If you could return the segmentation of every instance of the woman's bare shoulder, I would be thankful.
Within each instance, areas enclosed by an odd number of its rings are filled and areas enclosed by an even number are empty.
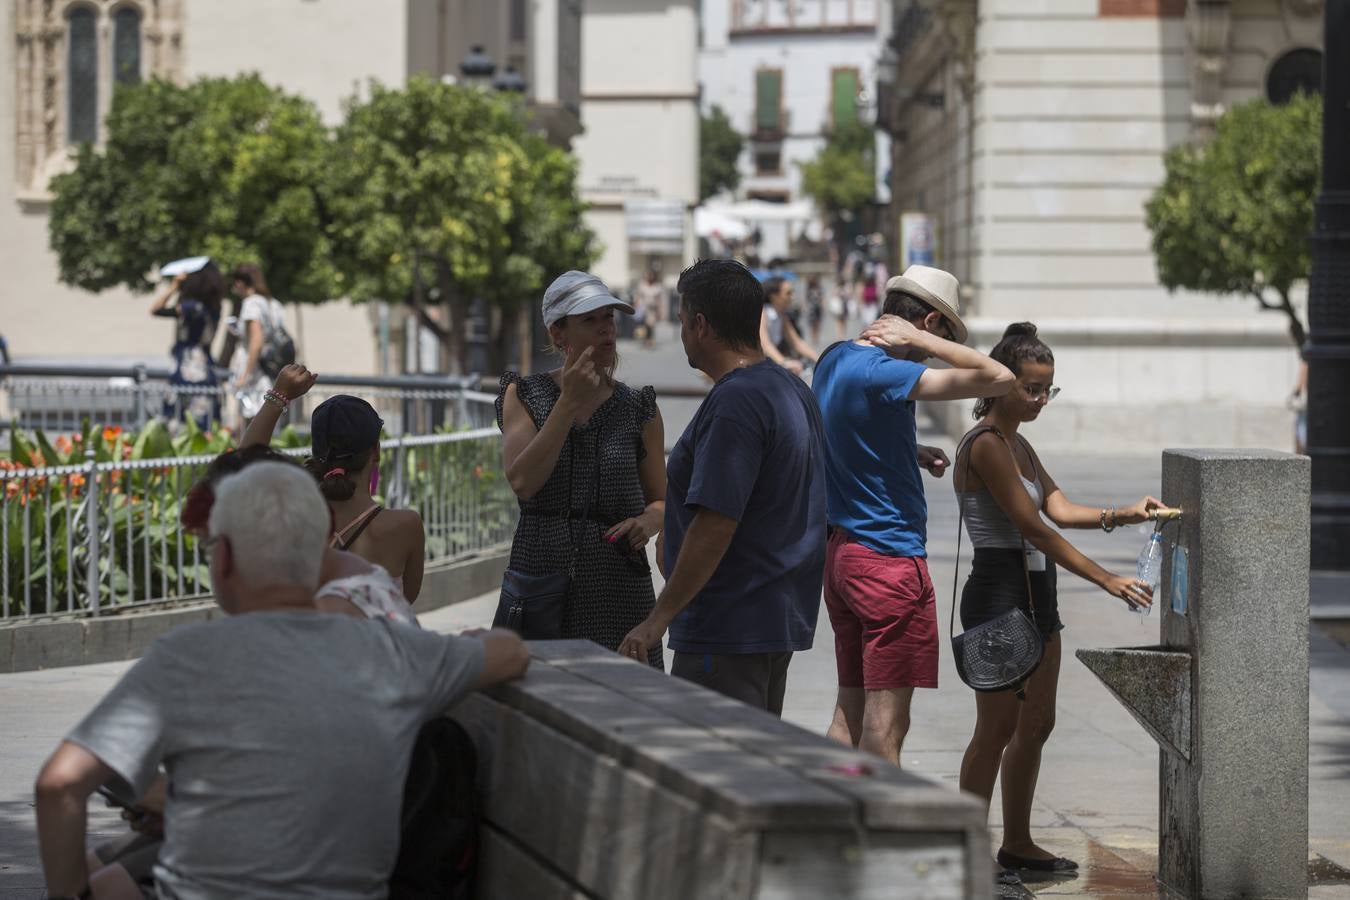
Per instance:
[[[401,534],[414,531],[420,532],[423,528],[423,523],[419,513],[412,509],[385,509],[378,518],[377,523],[383,526],[382,530]]]

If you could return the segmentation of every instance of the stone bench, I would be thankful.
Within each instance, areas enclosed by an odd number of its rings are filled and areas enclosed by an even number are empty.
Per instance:
[[[522,681],[473,695],[451,713],[469,729],[479,749],[484,818],[479,894],[482,898],[557,900],[577,898],[806,898],[989,897],[992,891],[990,846],[984,810],[977,801],[699,687],[626,660],[585,640],[531,643],[532,668]]]

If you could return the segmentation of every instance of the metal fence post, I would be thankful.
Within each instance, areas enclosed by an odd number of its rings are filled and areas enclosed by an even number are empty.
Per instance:
[[[395,458],[396,475],[395,484],[397,492],[395,496],[398,508],[404,508],[406,499],[405,481],[406,483],[404,440],[404,435],[401,430],[396,437]]]
[[[145,386],[147,379],[146,368],[142,365],[137,365],[134,370],[135,389],[134,396],[134,414],[137,432],[143,429],[146,423],[146,409]]]
[[[88,543],[87,592],[93,616],[99,615],[100,604],[99,575],[100,525],[99,516],[100,488],[94,450],[90,449],[85,452],[85,484],[86,488]]]
[[[459,430],[472,426],[467,424],[469,414],[467,392],[474,379],[470,376],[459,378],[459,392],[456,399],[456,420],[453,430]]]

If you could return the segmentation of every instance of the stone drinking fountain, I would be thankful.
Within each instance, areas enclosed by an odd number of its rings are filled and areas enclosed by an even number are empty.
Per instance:
[[[1310,461],[1306,457],[1264,450],[1167,450],[1163,456],[1162,499],[1185,514],[1164,528],[1164,572],[1153,605],[1160,613],[1161,642],[1158,646],[1078,650],[1077,655],[1160,744],[1158,878],[1167,889],[1192,897],[1306,897],[1307,891],[1308,817],[1308,662]]]

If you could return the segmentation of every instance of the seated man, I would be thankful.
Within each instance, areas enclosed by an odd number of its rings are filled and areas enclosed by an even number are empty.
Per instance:
[[[763,283],[764,299],[760,328],[760,337],[762,352],[768,359],[794,373],[800,374],[804,369],[803,359],[816,363],[819,353],[802,338],[789,315],[792,304],[793,287],[791,282],[781,277],[770,277]]]
[[[144,796],[162,762],[168,774],[165,840],[154,875],[161,894],[178,898],[281,897],[375,898],[384,896],[398,850],[401,802],[411,751],[420,727],[470,690],[523,675],[529,655],[515,634],[492,631],[476,637],[446,637],[387,621],[320,614],[313,601],[329,527],[328,510],[310,475],[295,466],[260,462],[218,484],[206,544],[214,593],[228,618],[179,628],[159,640],[65,739],[43,768],[36,785],[39,838],[48,891],[52,897],[89,896],[84,847],[87,797],[109,781],[125,796]]]

